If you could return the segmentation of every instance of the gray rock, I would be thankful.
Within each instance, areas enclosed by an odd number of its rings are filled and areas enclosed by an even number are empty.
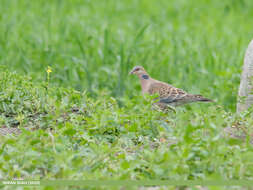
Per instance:
[[[240,112],[248,109],[253,103],[253,40],[252,40],[249,45],[247,50],[246,51],[244,59],[243,71],[241,76],[241,80],[239,89],[238,98],[237,108],[237,112]]]

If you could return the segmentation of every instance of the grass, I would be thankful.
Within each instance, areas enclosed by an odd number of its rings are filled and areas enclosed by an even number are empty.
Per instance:
[[[216,100],[227,109],[234,111],[243,57],[245,50],[252,36],[251,23],[253,3],[249,0],[237,1],[207,1],[199,2],[195,1],[177,0],[168,2],[164,0],[159,2],[153,1],[101,1],[97,0],[89,1],[59,1],[55,0],[50,2],[39,1],[33,2],[22,0],[15,1],[1,0],[0,33],[1,46],[0,57],[0,64],[7,65],[10,69],[31,75],[33,79],[39,81],[44,79],[45,75],[43,71],[49,64],[55,71],[52,81],[64,87],[72,87],[79,90],[89,90],[95,97],[102,90],[106,89],[115,97],[119,99],[123,95],[132,96],[138,92],[133,89],[137,88],[138,80],[130,78],[126,75],[133,65],[144,65],[152,76],[159,79],[173,84],[194,93],[201,93]]]
[[[111,0],[105,1],[93,0],[53,1],[1,0],[0,13],[0,86],[0,125],[6,127],[17,127],[23,131],[19,136],[3,136],[0,141],[0,178],[67,179],[252,179],[253,166],[252,161],[253,150],[248,138],[245,142],[222,137],[222,130],[228,126],[241,126],[250,133],[252,124],[252,110],[239,114],[235,113],[236,100],[245,49],[252,37],[253,2],[249,0],[225,1],[212,0],[200,1],[174,0],[148,1],[141,0],[121,1]],[[177,109],[177,113],[172,112],[164,113],[152,109],[149,101],[140,96],[140,87],[137,78],[128,76],[129,70],[136,65],[143,65],[154,78],[170,83],[192,93],[201,94],[216,101],[216,104],[193,104]],[[46,70],[48,66],[53,68],[48,82]]]
[[[177,110],[176,114],[172,112],[167,113],[159,112],[151,108],[150,102],[139,96],[123,99],[120,107],[116,100],[110,96],[109,92],[103,91],[97,99],[89,98],[85,92],[51,86],[46,82],[34,83],[31,78],[8,72],[6,69],[2,69],[1,78],[1,104],[0,108],[1,116],[1,126],[10,127],[18,127],[23,132],[19,135],[13,135],[1,136],[0,151],[0,178],[49,179],[188,179],[252,179],[253,166],[252,161],[253,149],[248,140],[244,141],[236,140],[223,137],[223,128],[227,126],[234,126],[238,123],[250,132],[253,123],[251,111],[238,115],[225,111],[220,105],[195,105]]]

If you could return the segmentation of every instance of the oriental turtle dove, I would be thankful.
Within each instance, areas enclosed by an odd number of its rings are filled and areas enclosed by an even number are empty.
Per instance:
[[[150,77],[143,67],[139,66],[135,66],[129,74],[134,74],[138,76],[140,80],[141,84],[142,92],[144,94],[151,94],[149,95],[157,94],[159,95],[158,99],[160,100],[156,103],[159,107],[163,107],[166,105],[175,106],[182,105],[187,103],[196,102],[211,102],[213,101],[200,95],[189,94],[181,89],[174,87],[171,85],[154,79]]]

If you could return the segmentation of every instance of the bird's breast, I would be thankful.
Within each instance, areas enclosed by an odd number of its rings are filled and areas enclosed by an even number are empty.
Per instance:
[[[141,84],[142,92],[143,96],[144,94],[148,94],[149,92],[149,88],[150,84],[148,80],[141,80]]]

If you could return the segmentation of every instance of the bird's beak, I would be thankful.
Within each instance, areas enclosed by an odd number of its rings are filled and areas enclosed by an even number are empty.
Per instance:
[[[133,70],[129,72],[129,76],[130,75],[134,73],[134,70]]]

